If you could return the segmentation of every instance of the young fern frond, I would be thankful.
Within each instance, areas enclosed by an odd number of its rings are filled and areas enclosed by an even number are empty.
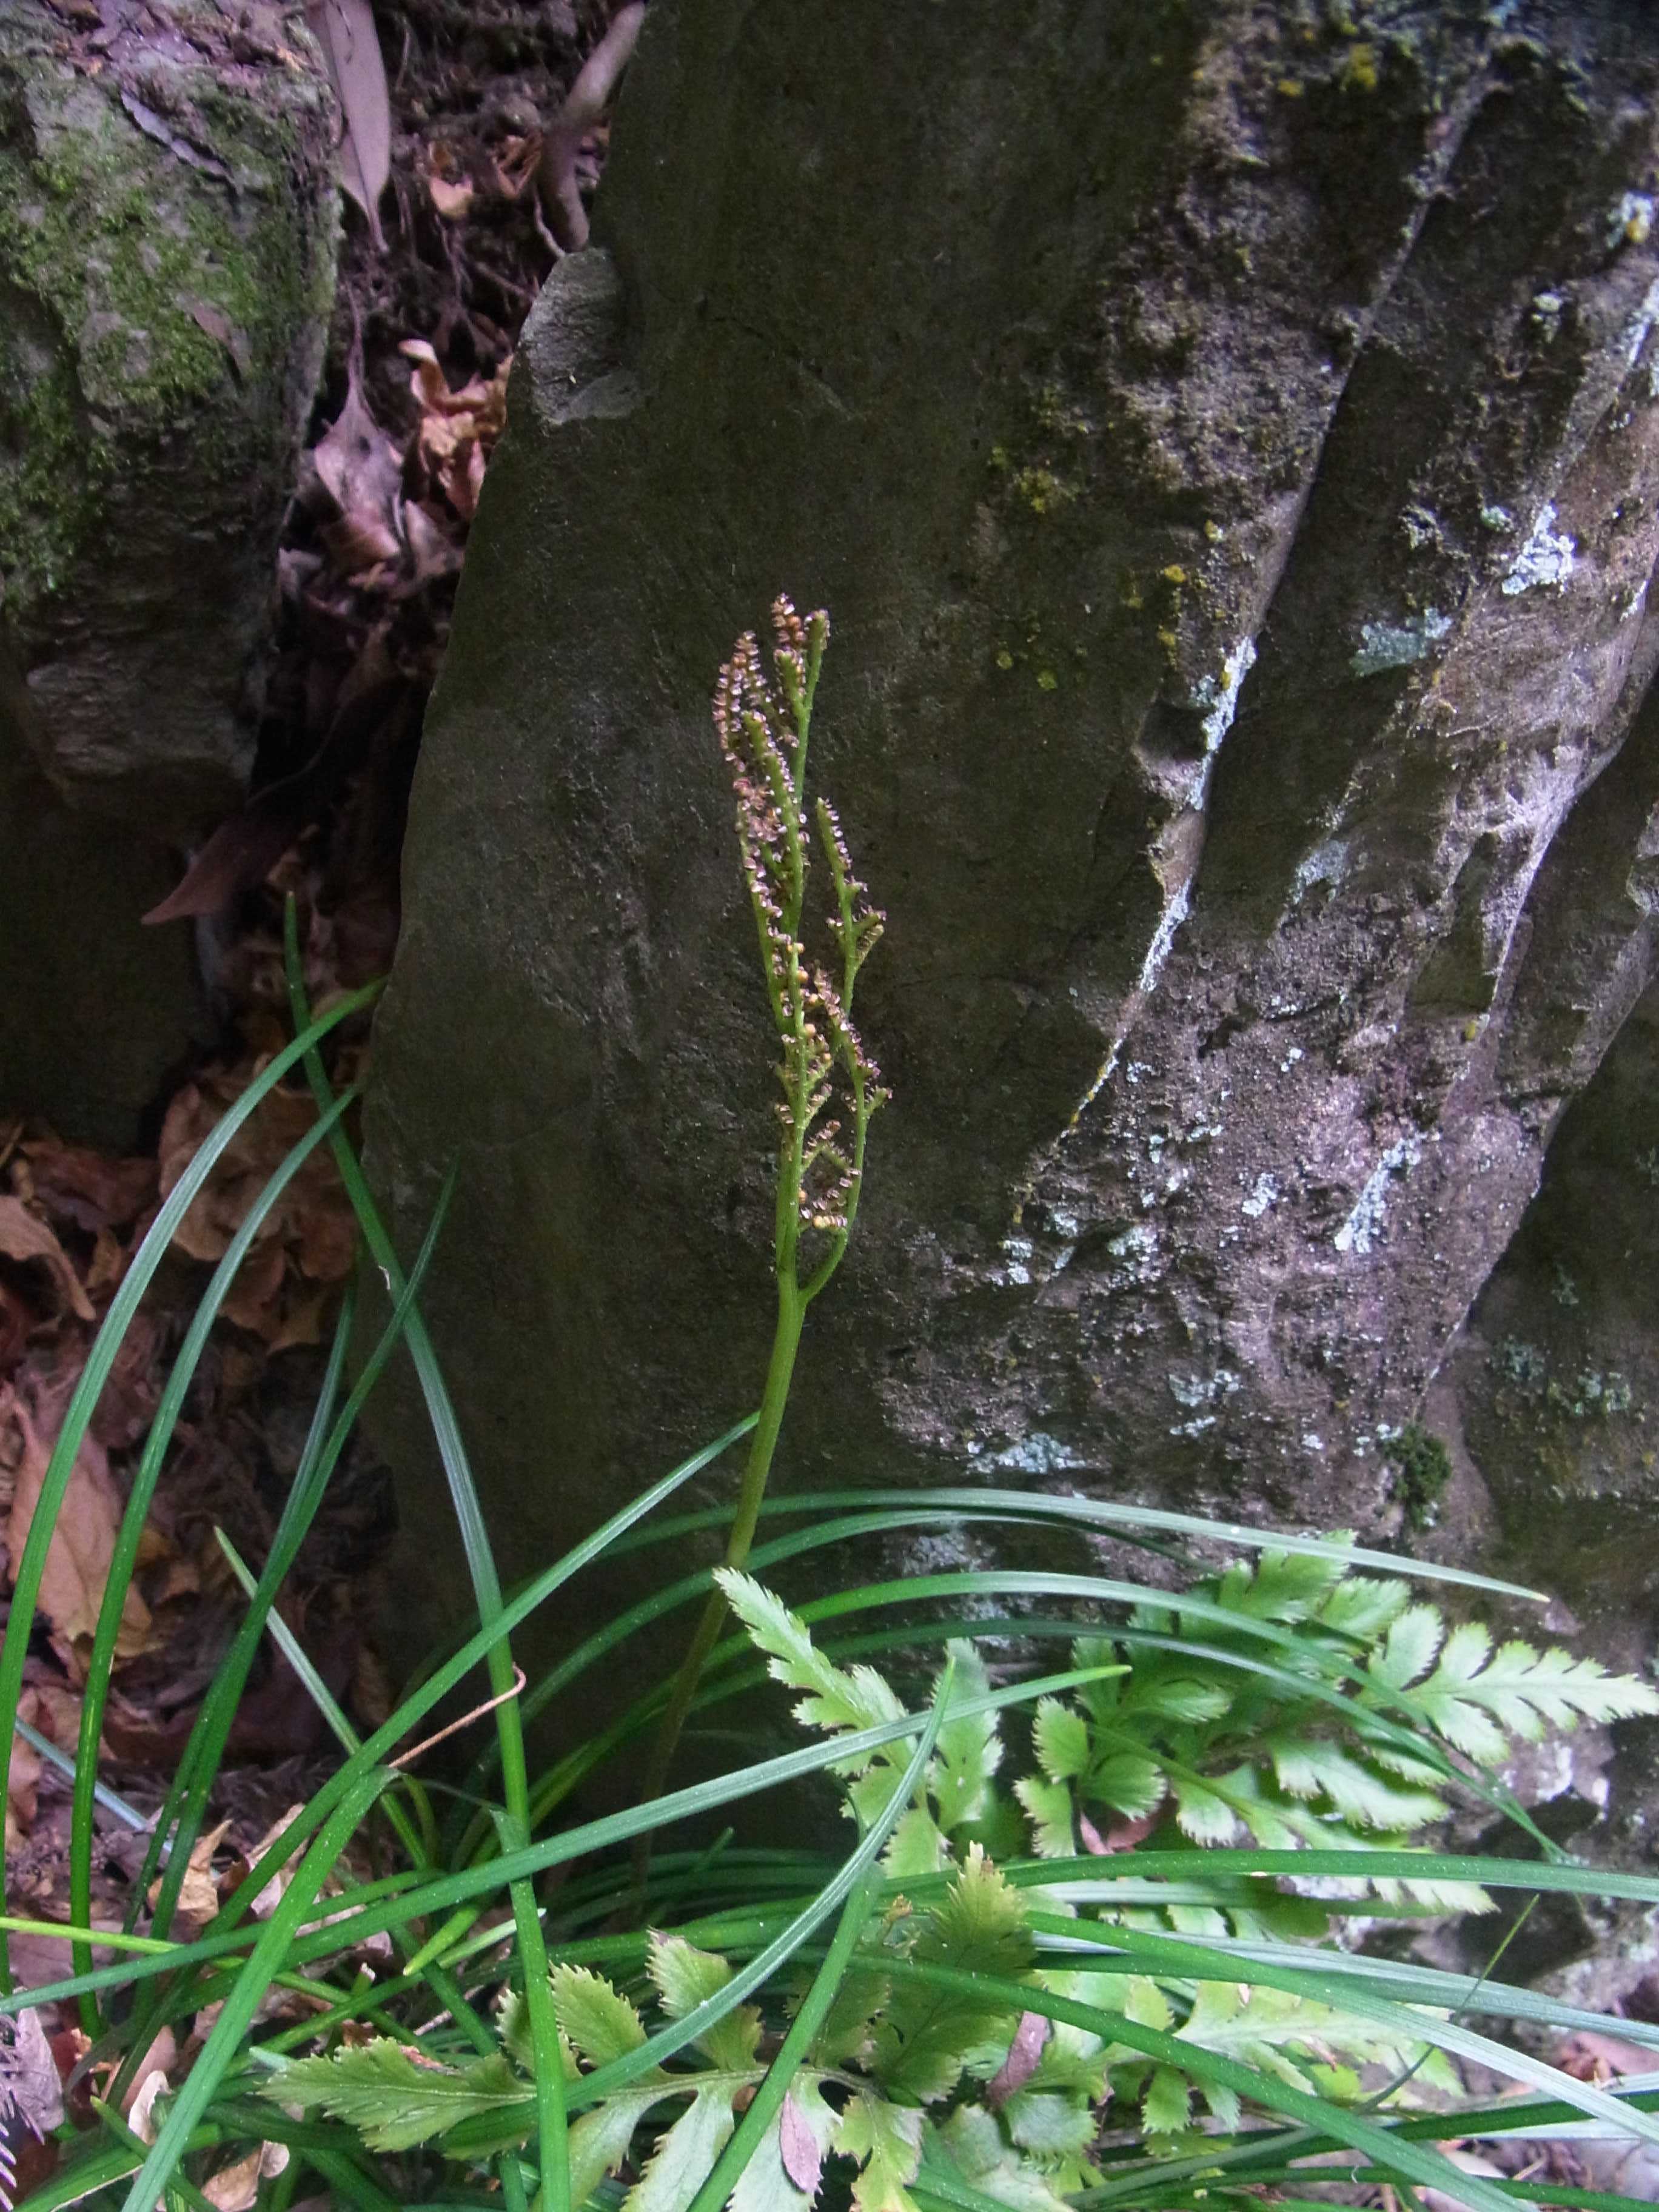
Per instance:
[[[740,637],[718,676],[712,708],[716,733],[732,781],[742,867],[757,928],[765,990],[780,1049],[780,1139],[773,1238],[777,1306],[771,1357],[725,1557],[728,1568],[741,1568],[748,1558],[782,1423],[807,1308],[829,1284],[845,1255],[860,1206],[869,1122],[890,1096],[851,1019],[856,980],[884,924],[854,872],[836,811],[820,798],[814,811],[835,901],[824,925],[841,957],[839,981],[809,957],[805,938],[811,842],[805,810],[805,771],[814,701],[830,631],[824,610],[802,619],[782,594],[772,607],[775,690],[753,633]],[[725,1597],[712,1591],[672,1686],[643,1781],[642,1798],[660,1795],[703,1668],[725,1620]],[[635,1851],[635,1877],[642,1887],[648,1863],[647,1839]]]

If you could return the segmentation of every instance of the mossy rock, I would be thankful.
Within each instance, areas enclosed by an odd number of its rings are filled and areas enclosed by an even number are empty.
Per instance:
[[[9,858],[0,894],[0,1111],[44,1114],[74,1138],[113,1146],[132,1141],[159,1080],[206,1022],[188,931],[143,929],[139,915],[177,878],[179,849],[240,802],[256,733],[258,652],[271,598],[278,532],[315,392],[333,299],[337,229],[333,104],[302,20],[255,0],[233,9],[157,0],[146,11],[7,0],[0,7],[0,841]]]
[[[250,754],[246,674],[267,604],[277,530],[316,385],[333,291],[337,228],[331,106],[302,21],[164,4],[95,50],[78,22],[24,0],[0,15],[0,639],[27,688],[21,737],[59,789],[181,836],[235,797]]]

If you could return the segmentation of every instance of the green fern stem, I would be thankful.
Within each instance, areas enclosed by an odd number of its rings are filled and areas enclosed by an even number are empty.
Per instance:
[[[740,1571],[748,1560],[791,1389],[806,1309],[828,1285],[844,1256],[858,1209],[869,1120],[887,1096],[850,1020],[857,974],[881,933],[882,917],[866,904],[832,809],[820,799],[815,817],[835,895],[828,927],[841,954],[836,981],[809,968],[802,933],[809,866],[805,779],[813,703],[830,627],[822,611],[802,623],[784,598],[772,610],[777,647],[772,660],[782,701],[766,681],[754,637],[740,640],[715,691],[714,723],[738,792],[738,834],[757,927],[762,969],[781,1052],[781,1134],[773,1239],[778,1310],[764,1391],[741,1482],[724,1565]],[[712,1590],[671,1688],[640,1793],[646,1802],[661,1793],[704,1668],[727,1616],[726,1599],[718,1588]],[[849,1131],[824,1118],[833,1083],[841,1085]],[[801,1240],[807,1228],[825,1240],[803,1281]],[[642,1888],[649,1863],[649,1838],[642,1838],[634,1850],[636,1878]]]

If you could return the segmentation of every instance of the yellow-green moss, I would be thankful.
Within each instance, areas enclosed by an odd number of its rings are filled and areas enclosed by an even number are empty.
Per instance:
[[[64,586],[122,470],[174,436],[204,443],[204,468],[217,471],[267,463],[289,406],[293,359],[307,330],[321,331],[333,291],[332,217],[295,204],[296,182],[319,159],[301,138],[324,127],[309,94],[284,81],[282,99],[222,95],[207,71],[191,72],[189,90],[202,128],[232,173],[235,188],[183,170],[119,109],[118,89],[79,76],[51,56],[0,42],[0,284],[10,309],[0,320],[0,563],[11,621]],[[191,310],[222,318],[236,335],[236,359]]]

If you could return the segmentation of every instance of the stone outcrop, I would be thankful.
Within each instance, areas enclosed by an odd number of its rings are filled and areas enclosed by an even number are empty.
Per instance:
[[[781,1480],[1018,1480],[1393,1537],[1403,1534],[1397,1443],[1517,1231],[1564,1107],[1646,1018],[1659,771],[1648,586],[1659,544],[1659,235],[1653,231],[1659,21],[1636,7],[1039,6],[1015,40],[997,6],[865,11],[657,0],[621,104],[592,249],[557,269],[526,333],[414,795],[404,940],[377,1033],[371,1164],[410,1249],[452,1157],[461,1184],[428,1299],[510,1576],[538,1563],[756,1398],[769,1330],[770,1049],[708,697],[714,667],[781,586],[836,618],[812,750],[890,930],[861,986],[861,1023],[891,1083],[852,1256],[811,1323]],[[1656,1479],[1632,1451],[1620,1501],[1578,1481],[1541,1542],[1531,1476],[1492,1464],[1474,1414],[1454,1456],[1488,1557],[1589,1595],[1589,1562]],[[440,1489],[409,1482],[408,1588],[459,1601]],[[1650,1084],[1610,1094],[1625,1153],[1654,1148]],[[406,1468],[420,1425],[411,1395],[381,1416]],[[1621,1281],[1646,1328],[1654,1309],[1632,1262]]]
[[[143,936],[137,918],[177,874],[176,852],[238,803],[251,759],[258,702],[254,657],[270,601],[277,532],[318,380],[332,295],[337,226],[333,108],[301,15],[264,4],[207,9],[182,0],[111,0],[101,9],[12,0],[0,13],[0,831],[9,856],[0,910],[0,1108],[47,1112],[76,1136],[119,1144],[200,1016],[186,933]]]

